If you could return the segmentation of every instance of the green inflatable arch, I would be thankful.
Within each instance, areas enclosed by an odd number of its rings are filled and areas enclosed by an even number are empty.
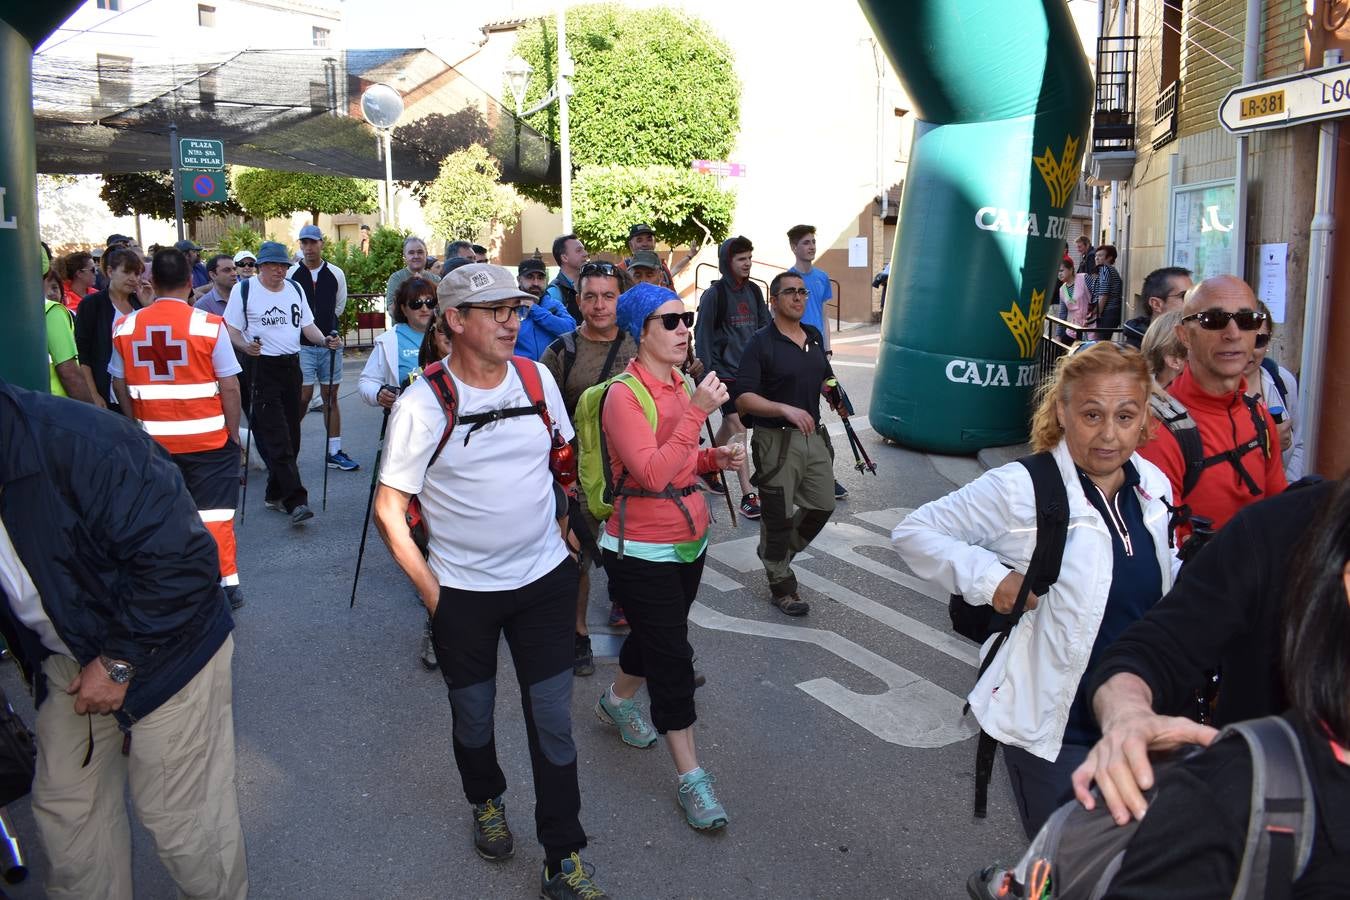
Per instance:
[[[1051,303],[1088,131],[1094,84],[1065,0],[861,0],[862,8],[912,100],[918,118],[895,242],[869,421],[877,433],[910,447],[940,453],[965,453],[1027,439],[1028,409],[1037,379],[1036,352],[1044,316]]]

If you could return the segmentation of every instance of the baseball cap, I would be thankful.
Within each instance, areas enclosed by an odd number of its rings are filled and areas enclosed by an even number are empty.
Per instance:
[[[317,225],[310,224],[301,228],[298,236],[298,240],[304,240],[309,239],[321,241],[325,239],[321,230]]]
[[[441,279],[437,289],[437,296],[442,308],[457,307],[467,304],[489,303],[519,298],[533,302],[536,298],[518,288],[515,275],[504,267],[492,264],[472,262],[452,270]]]
[[[546,265],[542,259],[538,257],[525,258],[520,262],[517,268],[518,275],[522,275],[531,272],[547,273]]]
[[[247,250],[242,250],[234,255],[233,260],[236,265],[240,263],[245,259],[248,259],[256,261],[256,254]]]
[[[654,236],[655,232],[650,225],[643,223],[632,225],[629,232],[628,241],[640,234],[649,234]]]
[[[286,249],[280,242],[268,241],[262,243],[255,259],[259,265],[266,263],[278,263],[288,265],[293,263]]]
[[[200,251],[204,248],[190,240],[181,240],[174,244],[174,248],[182,252],[195,251]]]
[[[131,243],[133,239],[131,237],[121,234],[115,233],[109,235],[105,242],[105,247],[111,247],[116,244],[123,243]]]
[[[634,253],[629,264],[630,269],[642,267],[657,270],[661,268],[660,260],[656,253],[652,251],[639,251]]]

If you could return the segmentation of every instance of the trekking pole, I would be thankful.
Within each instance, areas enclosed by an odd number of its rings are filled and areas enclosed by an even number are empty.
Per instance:
[[[256,357],[249,359],[252,375],[250,379],[250,394],[248,408],[248,434],[245,445],[243,466],[244,470],[242,498],[240,504],[240,520],[242,524],[246,513],[246,504],[250,462],[250,454],[252,433],[254,429],[254,408],[256,399],[257,381],[257,374]]]
[[[855,465],[859,472],[869,471],[875,476],[877,467],[868,454],[850,422],[849,418],[844,417],[842,421],[856,460]]]
[[[855,468],[860,472],[869,471],[876,476],[876,465],[871,459],[851,424],[850,418],[854,411],[851,401],[842,385],[835,377],[826,380],[823,393],[840,417],[855,460]]]
[[[327,448],[331,439],[331,410],[333,402],[333,393],[336,359],[336,350],[330,347],[329,351],[330,363],[330,372],[327,395],[324,399],[325,439],[323,443],[324,460],[323,477],[322,511],[326,511],[326,502],[328,478],[328,452]],[[338,333],[335,328],[326,336],[330,339],[337,337]]]
[[[384,407],[383,415],[375,460],[373,465],[370,486],[353,581],[349,609],[354,607],[358,582],[366,543],[376,489],[384,440],[390,413],[390,407]]]
[[[738,523],[734,504],[730,496],[729,487],[724,470],[720,470],[718,474],[728,506],[732,527],[738,527]],[[715,438],[713,430],[709,421],[705,417],[705,424],[711,447],[715,449]]]

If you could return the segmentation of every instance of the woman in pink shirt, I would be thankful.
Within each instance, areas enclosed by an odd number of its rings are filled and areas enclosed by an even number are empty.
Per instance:
[[[620,651],[620,676],[601,696],[594,711],[603,722],[616,726],[623,742],[642,749],[655,745],[658,732],[665,735],[679,777],[677,797],[690,825],[699,830],[721,829],[728,819],[713,790],[713,776],[698,764],[693,729],[695,719],[693,653],[688,641],[687,617],[702,576],[710,517],[698,475],[741,465],[744,447],[699,449],[699,436],[708,415],[728,399],[727,387],[711,371],[695,389],[678,368],[685,360],[694,318],[675,293],[657,284],[640,283],[618,298],[617,323],[639,341],[639,354],[606,394],[601,417],[614,483],[615,509],[599,539],[612,592],[627,614],[631,630]],[[648,723],[633,697],[645,681],[650,699],[652,723]],[[654,429],[639,398],[649,398],[657,416]]]

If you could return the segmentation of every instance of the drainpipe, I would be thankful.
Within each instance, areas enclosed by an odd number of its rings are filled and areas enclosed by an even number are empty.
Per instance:
[[[1120,200],[1121,182],[1117,180],[1112,180],[1112,205],[1110,239],[1109,243],[1116,246],[1119,253],[1124,256],[1128,248],[1119,247],[1120,231]],[[1116,7],[1115,36],[1122,39],[1125,35],[1125,22],[1127,15],[1127,0],[1118,0]],[[1124,84],[1120,85],[1122,97]],[[1129,103],[1134,103],[1134,98],[1129,98]],[[1116,46],[1123,46],[1119,42]],[[1122,77],[1128,79],[1128,75]]]
[[[1247,260],[1247,218],[1249,190],[1249,138],[1246,134],[1236,137],[1236,217],[1233,236],[1236,257],[1234,261],[1235,274],[1239,277],[1245,277]],[[1247,0],[1243,50],[1242,85],[1257,81],[1263,12],[1263,0]]]
[[[1306,457],[1315,467],[1318,454],[1330,286],[1331,244],[1335,221],[1333,212],[1338,121],[1330,120],[1320,123],[1314,216],[1311,224],[1300,378],[1300,407]],[[1323,66],[1333,66],[1341,63],[1341,50],[1324,51]]]

